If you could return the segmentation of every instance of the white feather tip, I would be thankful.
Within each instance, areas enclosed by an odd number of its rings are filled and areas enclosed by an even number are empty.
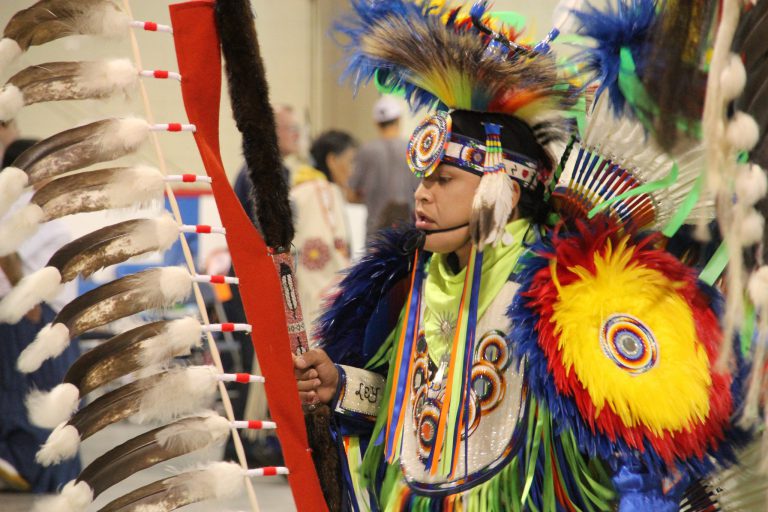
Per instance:
[[[761,214],[755,210],[753,208],[743,219],[739,227],[739,232],[741,244],[744,246],[749,246],[757,243],[762,239],[765,220]]]
[[[17,364],[18,370],[23,373],[30,373],[36,371],[42,364],[45,360],[59,356],[65,350],[68,345],[70,340],[69,331],[66,325],[59,323],[47,325],[39,332],[34,341],[23,350],[18,359]]]
[[[64,383],[56,386],[48,392],[37,390],[31,392],[26,399],[26,403],[29,419],[32,424],[42,428],[52,429],[61,424],[69,420],[72,415],[77,409],[79,401],[79,389],[71,383]]]
[[[206,467],[204,475],[200,475],[201,479],[205,478],[212,487],[215,499],[227,499],[235,497],[241,493],[244,482],[244,473],[242,467],[235,463],[229,462],[215,462]]]
[[[21,195],[24,189],[29,183],[28,175],[21,169],[14,167],[7,167],[0,172],[0,217],[2,217]]]
[[[76,428],[68,424],[61,424],[54,429],[36,455],[36,461],[44,466],[48,466],[56,464],[76,456],[80,445],[80,435]]]
[[[159,280],[160,289],[168,304],[172,304],[186,298],[189,294],[191,290],[192,279],[188,271],[182,267],[165,267],[162,270]]]
[[[25,103],[23,94],[14,84],[7,84],[0,91],[0,121],[9,121],[15,118],[19,111],[24,107]]]
[[[768,306],[768,266],[762,266],[750,276],[748,283],[748,291],[750,299],[758,310],[765,311]]]
[[[742,92],[746,84],[746,71],[739,54],[731,54],[726,65],[723,70],[720,79],[721,91],[725,100],[730,101],[738,97]]]
[[[142,397],[136,418],[140,423],[153,422],[166,422],[184,415],[203,410],[208,408],[213,400],[216,392],[216,372],[213,367],[205,366],[197,366],[178,370],[168,377],[161,386],[156,386],[145,393]],[[183,401],[178,399],[184,397]]]
[[[7,38],[2,38],[0,41],[0,72],[2,72],[24,52],[15,40]]]
[[[62,489],[60,494],[54,496],[41,499],[35,502],[33,512],[84,512],[94,500],[94,494],[92,490],[85,481],[77,481],[73,480],[66,484]]]
[[[14,252],[28,238],[35,234],[39,228],[39,224],[44,221],[45,215],[42,209],[37,204],[28,204],[23,208],[4,220],[0,227],[0,256],[5,256]]]
[[[754,205],[768,193],[768,179],[765,172],[759,165],[751,164],[743,164],[739,166],[737,177],[735,183],[735,191],[740,202],[750,206]]]
[[[167,250],[179,239],[179,227],[173,216],[168,213],[166,213],[155,220],[157,243],[158,241],[158,249],[161,253]]]
[[[131,93],[138,84],[139,76],[138,71],[132,62],[128,59],[113,59],[92,63],[84,72],[83,79],[91,91],[107,95],[117,93],[121,93],[127,96]]]
[[[726,136],[728,141],[733,148],[740,151],[749,151],[755,146],[759,138],[759,126],[753,117],[741,111],[735,113],[733,117],[728,124],[726,131]]]
[[[202,329],[198,320],[192,317],[174,321],[167,326],[164,331],[157,336],[147,339],[142,343],[141,358],[142,365],[146,367],[167,363],[170,358],[188,354],[193,346],[200,346]]]
[[[56,267],[45,267],[24,278],[0,301],[0,322],[17,323],[31,308],[44,301],[50,301],[57,296],[61,288],[61,275]]]

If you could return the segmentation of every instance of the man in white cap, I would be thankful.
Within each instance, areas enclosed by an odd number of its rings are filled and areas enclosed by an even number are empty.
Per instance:
[[[349,183],[350,187],[357,195],[357,199],[365,204],[368,210],[367,225],[367,237],[369,238],[381,229],[403,221],[410,221],[412,214],[413,194],[420,182],[409,172],[403,157],[407,150],[407,140],[400,135],[400,121],[403,111],[401,102],[390,96],[382,96],[374,105],[373,118],[378,127],[380,137],[365,144],[359,149],[354,172]]]

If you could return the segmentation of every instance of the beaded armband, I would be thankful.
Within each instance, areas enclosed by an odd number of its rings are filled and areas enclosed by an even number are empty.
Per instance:
[[[334,409],[338,413],[350,417],[372,421],[376,418],[385,388],[385,379],[377,373],[349,366],[337,365],[339,372],[339,387]]]

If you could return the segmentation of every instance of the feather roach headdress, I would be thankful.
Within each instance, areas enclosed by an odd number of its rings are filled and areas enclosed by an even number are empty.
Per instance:
[[[147,270],[121,278],[101,286],[82,295],[65,306],[50,324],[46,325],[31,344],[26,347],[20,356],[17,365],[20,371],[27,373],[34,371],[47,359],[61,354],[72,338],[87,331],[125,317],[153,308],[170,306],[189,296],[193,279],[186,269],[175,267],[166,267]]]
[[[43,428],[53,428],[68,420],[77,408],[80,399],[92,391],[121,377],[148,368],[166,365],[175,357],[189,354],[192,347],[200,346],[201,342],[202,327],[197,319],[190,317],[180,320],[155,322],[140,326],[115,336],[79,357],[68,370],[61,384],[46,392],[36,390],[30,393],[26,402],[30,423]]]
[[[32,46],[41,45],[65,37],[78,34],[87,35],[118,36],[124,34],[130,26],[130,20],[113,0],[41,0],[30,7],[16,13],[7,24],[0,40],[0,73],[9,64]]]
[[[481,140],[453,136],[450,109],[513,116],[531,125],[542,116],[569,107],[573,99],[571,88],[562,80],[554,58],[546,48],[532,48],[520,43],[514,31],[493,21],[487,12],[487,2],[477,2],[471,9],[400,0],[389,2],[372,2],[352,0],[355,16],[337,25],[338,31],[347,36],[348,65],[345,74],[356,87],[375,78],[386,89],[404,89],[406,97],[413,108],[437,108],[441,111],[423,122],[413,134],[409,148],[409,166],[418,177],[427,176],[443,161],[483,176],[474,199],[470,233],[480,247],[498,240],[512,212],[513,197],[519,193],[519,187],[534,189],[549,179],[549,169],[545,169],[529,155],[522,155],[501,146],[501,126],[496,122],[487,122],[485,137]]]
[[[135,256],[151,252],[164,252],[178,239],[179,228],[172,216],[166,214],[157,219],[139,219],[126,221],[97,230],[65,245],[54,254],[45,267],[26,277],[6,296],[0,302],[0,322],[16,322],[28,311],[40,302],[53,299],[59,294],[62,284],[71,281],[77,277],[87,278],[95,272],[106,267],[123,262]]]
[[[11,77],[0,92],[0,121],[7,121],[13,119],[23,106],[43,102],[68,100],[99,99],[119,94],[129,95],[136,86],[139,76],[139,70],[127,59],[114,59],[105,61],[89,62],[54,62],[31,66]]]

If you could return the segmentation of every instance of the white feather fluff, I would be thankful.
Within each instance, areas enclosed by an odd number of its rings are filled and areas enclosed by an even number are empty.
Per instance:
[[[0,73],[4,72],[7,67],[22,54],[22,49],[15,40],[7,38],[2,38],[0,41]]]
[[[69,420],[72,415],[77,409],[79,401],[79,389],[74,385],[70,383],[63,383],[56,386],[49,391],[34,390],[26,397],[26,405],[30,422],[34,425],[43,428],[51,429]]]
[[[726,137],[730,145],[735,149],[739,151],[749,151],[755,146],[759,138],[759,126],[753,117],[741,111],[735,113],[733,117],[728,124],[726,131]]]
[[[105,130],[101,137],[101,144],[108,148],[124,148],[125,152],[129,153],[138,149],[142,143],[146,141],[150,131],[150,126],[145,120],[138,118],[131,117],[121,119]]]
[[[140,423],[153,422],[159,422],[164,423],[183,415],[206,409],[210,406],[216,392],[216,371],[214,367],[206,366],[197,366],[179,370],[165,380],[164,385],[148,390],[142,397],[136,418]]]
[[[14,119],[20,110],[24,107],[25,103],[23,94],[14,84],[6,84],[0,92],[0,121],[8,121]]]
[[[160,446],[173,450],[179,449],[187,452],[192,451],[204,446],[224,440],[229,434],[231,427],[230,422],[225,418],[211,411],[210,411],[207,418],[201,423],[194,424],[194,428],[188,423],[166,427],[156,435],[156,440]]]
[[[39,228],[39,224],[44,220],[45,215],[42,209],[35,204],[29,204],[17,212],[13,213],[10,218],[6,218],[0,226],[0,256],[5,256],[12,253],[28,238],[36,233]]]
[[[80,435],[76,428],[66,423],[63,423],[54,429],[36,455],[36,461],[44,466],[48,466],[60,463],[61,461],[72,458],[77,454],[80,444]]]
[[[201,338],[202,328],[198,320],[193,317],[189,317],[171,322],[159,335],[143,341],[140,357],[142,366],[149,366],[161,364],[167,362],[170,358],[189,353],[192,346],[201,346]]]
[[[134,65],[129,59],[112,59],[110,60],[93,62],[86,64],[82,74],[83,84],[83,90],[98,94],[108,95],[119,93],[129,96],[138,84],[139,76],[139,72]]]
[[[173,216],[168,213],[165,213],[155,221],[156,231],[156,237],[159,250],[161,252],[168,250],[179,238],[179,227]]]
[[[161,270],[161,274],[158,280],[161,292],[166,299],[168,303],[172,303],[180,301],[187,297],[191,290],[192,279],[188,271],[182,267],[166,267]]]
[[[218,499],[228,499],[239,495],[242,491],[245,478],[242,467],[235,463],[231,462],[215,462],[206,467],[204,477],[207,481],[207,485],[211,485],[213,490],[213,498]],[[203,475],[199,476],[202,480]]]
[[[746,84],[746,71],[739,55],[731,53],[728,58],[727,63],[721,75],[721,92],[725,100],[729,101],[738,97],[742,92]]]
[[[36,371],[45,360],[58,356],[65,350],[70,341],[69,331],[66,325],[59,323],[47,325],[39,332],[34,341],[25,348],[20,355],[17,362],[17,367],[20,372],[25,373],[30,373]]]
[[[50,301],[57,296],[61,288],[61,275],[56,267],[44,267],[36,272],[23,278],[0,302],[0,322],[16,323],[31,309],[36,305],[44,301]]]
[[[130,27],[130,23],[131,19],[112,2],[105,2],[89,10],[85,14],[80,20],[79,32],[83,34],[99,35],[105,37],[113,37],[117,38],[122,37],[126,34]]]
[[[62,489],[60,494],[50,497],[43,498],[36,501],[32,512],[84,512],[94,499],[93,491],[86,482],[82,481],[78,482],[74,480],[66,484]]]
[[[762,266],[750,276],[748,283],[748,291],[750,299],[756,307],[759,310],[763,311],[768,310],[768,266]]]
[[[739,227],[740,240],[743,246],[749,246],[759,242],[762,238],[765,221],[761,214],[752,208],[744,217]]]
[[[116,208],[149,205],[162,200],[165,186],[164,176],[158,169],[148,166],[136,166],[127,169],[121,173],[119,179],[104,188],[111,199],[110,208]]]
[[[768,193],[768,179],[764,170],[759,166],[755,164],[740,164],[737,172],[737,176],[735,182],[735,191],[740,202],[750,206],[754,205]]]
[[[2,217],[18,199],[24,189],[28,184],[28,175],[23,170],[13,167],[8,167],[0,171],[0,217]]]

